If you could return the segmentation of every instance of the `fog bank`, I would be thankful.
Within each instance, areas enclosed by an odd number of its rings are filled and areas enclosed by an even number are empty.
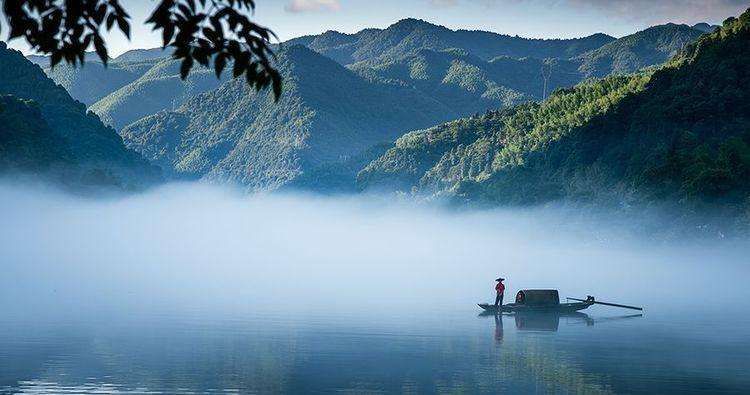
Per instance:
[[[41,187],[0,186],[0,246],[4,274],[0,280],[0,298],[5,311],[53,310],[61,315],[115,303],[134,310],[167,309],[349,311],[355,308],[408,311],[415,308],[474,309],[473,303],[491,300],[496,276],[508,277],[508,300],[521,288],[557,288],[563,296],[595,295],[600,299],[652,307],[682,305],[691,308],[747,298],[749,244],[741,240],[675,244],[635,238],[614,226],[589,223],[570,212],[560,213],[552,209],[458,211],[377,197],[328,198],[300,195],[243,195],[227,189],[197,184],[174,184],[139,195],[99,199],[75,197]]]

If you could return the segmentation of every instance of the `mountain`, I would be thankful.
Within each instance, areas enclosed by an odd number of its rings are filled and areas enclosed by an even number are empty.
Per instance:
[[[151,49],[141,49],[129,50],[118,56],[112,61],[116,63],[139,62],[161,59],[171,57],[173,50],[170,48],[165,49],[161,48],[153,48]]]
[[[38,106],[34,101],[21,99],[12,95],[0,95],[0,171],[6,173],[10,171],[21,172],[49,173],[55,165],[69,165],[70,159],[70,153],[63,139],[51,131]]]
[[[487,61],[499,56],[549,58],[570,58],[601,46],[616,39],[601,33],[579,39],[530,39],[482,31],[454,30],[412,18],[399,21],[385,29],[367,29],[354,34],[346,34],[330,31],[317,36],[307,36],[291,40],[286,45],[304,45],[345,65],[366,61],[375,63],[398,60],[415,54],[422,49],[429,49],[437,51],[455,48],[463,49],[466,53]]]
[[[367,29],[355,34],[332,32],[291,40],[281,46],[288,76],[285,93],[293,103],[290,108],[274,108],[263,96],[247,90],[242,84],[217,79],[209,68],[197,68],[185,82],[179,78],[179,62],[160,49],[131,51],[111,60],[108,69],[89,61],[82,69],[60,66],[48,71],[49,75],[98,115],[102,121],[120,131],[129,146],[164,168],[168,176],[225,180],[240,183],[252,189],[285,185],[313,185],[303,180],[332,180],[334,175],[348,175],[351,179],[335,181],[351,190],[354,186],[353,158],[365,158],[373,145],[391,141],[408,130],[430,126],[440,122],[543,98],[556,89],[574,85],[588,76],[579,69],[586,54],[621,41],[601,34],[570,40],[548,40],[528,39],[478,31],[452,30],[415,19],[406,19],[384,29]],[[655,49],[671,34],[681,34],[678,29],[660,34],[643,34],[636,40],[639,48]],[[251,128],[257,133],[243,138],[255,142],[256,147],[247,147],[238,138]],[[239,107],[218,95],[242,102],[246,112],[258,111],[263,114],[242,114]],[[215,114],[221,114],[237,122],[232,130]],[[342,145],[339,149],[325,148],[317,144],[320,140]],[[301,146],[284,141],[283,132],[291,135]],[[262,138],[280,142],[276,149]],[[652,57],[638,62],[646,63],[663,59]],[[304,52],[295,43],[310,49]],[[326,183],[317,189],[332,187]]]
[[[698,23],[691,26],[693,28],[701,31],[705,33],[709,33],[713,32],[721,27],[722,26],[707,24],[709,23]]]
[[[391,147],[391,143],[380,143],[372,146],[356,154],[344,157],[342,160],[329,163],[304,171],[300,175],[281,187],[282,190],[293,191],[305,190],[327,195],[350,194],[358,192],[354,181],[359,171],[372,161],[383,155]]]
[[[46,70],[50,68],[50,56],[44,55],[27,55],[26,58],[33,63],[38,65]],[[92,62],[99,63],[101,62],[97,54],[93,51],[88,51],[84,53],[84,62]]]
[[[197,67],[192,70],[187,80],[183,81],[180,77],[180,61],[169,58],[156,58],[143,62],[151,66],[142,75],[110,93],[91,105],[90,109],[101,117],[104,122],[118,130],[135,121],[163,110],[174,110],[191,97],[216,88],[221,84],[222,80],[217,79],[213,71],[203,67]],[[123,63],[127,67],[133,63]],[[135,63],[139,65],[144,63]]]
[[[174,110],[192,96],[217,88],[222,82],[215,79],[209,69],[196,69],[186,84],[179,80],[179,62],[168,58],[168,51],[154,49],[129,51],[112,60],[108,69],[101,69],[100,65],[75,69],[67,67],[50,71],[50,75],[76,98],[86,104],[108,124],[119,130],[131,123],[162,110]],[[387,66],[377,63],[386,59],[401,59],[406,55],[418,56],[428,50],[442,51],[449,48],[464,48],[463,53],[488,64],[495,57],[505,55],[542,56],[580,53],[610,40],[609,36],[595,35],[587,38],[570,40],[532,40],[484,32],[454,31],[418,20],[408,19],[399,22],[385,30],[367,29],[353,35],[332,32],[295,39],[285,43],[282,47],[292,47],[297,44],[303,44],[343,64],[348,60],[370,60],[381,69]],[[443,70],[452,80],[446,81],[444,90],[437,86],[422,93],[429,94],[440,91],[440,101],[459,107],[454,113],[462,115],[532,99],[540,95],[541,88],[535,89],[534,94],[499,85],[490,79],[473,83],[487,85],[480,93],[476,89],[459,86],[458,75],[463,72],[461,64],[456,64],[452,70]],[[377,77],[377,71],[370,72],[363,66],[356,69],[371,77]],[[344,47],[350,48],[352,52],[347,55]]]
[[[373,78],[405,84],[468,113],[507,106],[530,100],[539,100],[558,87],[568,87],[592,76],[600,77],[613,73],[625,73],[665,62],[670,56],[704,32],[684,25],[669,24],[657,26],[617,40],[611,37],[599,34],[580,39],[564,40],[536,40],[475,31],[455,31],[415,19],[405,19],[383,30],[369,29],[351,35],[330,31],[317,36],[307,36],[288,42],[304,45],[345,65],[366,78]]]
[[[602,77],[615,73],[631,73],[644,67],[663,63],[701,35],[706,31],[685,25],[671,24],[655,26],[609,43],[599,48],[578,56],[576,60],[581,61],[580,70],[585,77]]]
[[[400,83],[414,88],[466,114],[512,105],[531,100],[541,99],[544,94],[544,79],[541,73],[542,69],[551,69],[555,71],[547,81],[547,93],[557,88],[575,85],[583,78],[577,70],[577,63],[559,59],[513,58],[502,56],[486,61],[458,49],[436,51],[423,49],[398,61],[388,61],[374,66],[361,63],[353,64],[350,69],[367,78]]]
[[[671,202],[684,213],[711,212],[715,221],[750,224],[750,75],[750,14],[749,10],[738,18],[729,18],[719,30],[703,36],[659,69],[589,81],[570,89],[559,90],[543,103],[529,103],[514,108],[459,120],[404,135],[382,156],[369,164],[357,175],[361,189],[393,189],[425,195],[447,196],[456,201],[480,204],[539,204],[558,200],[600,203],[623,207]]]
[[[409,129],[422,127],[456,117],[456,111],[409,87],[364,79],[330,59],[301,46],[286,46],[278,55],[278,65],[284,77],[284,93],[276,104],[266,91],[257,93],[242,80],[228,80],[217,88],[189,99],[174,111],[163,111],[127,126],[121,132],[128,146],[164,168],[170,176],[177,178],[200,178],[243,185],[250,189],[275,189],[293,180],[304,173],[354,156],[375,144],[392,140]]]
[[[418,190],[441,192],[441,188],[450,189],[454,187],[451,183],[456,178],[435,178],[438,173],[461,171],[458,175],[450,174],[461,179],[465,176],[482,180],[491,174],[500,151],[507,148],[502,154],[501,159],[519,163],[523,161],[517,157],[531,146],[536,147],[539,139],[545,142],[558,136],[547,129],[561,129],[581,125],[608,110],[610,105],[642,87],[646,79],[627,76],[614,76],[603,80],[583,83],[572,89],[558,91],[542,104],[533,103],[453,121],[423,130],[413,131],[396,140],[394,147],[363,169],[358,176],[358,183],[362,189],[393,189],[405,191]],[[534,123],[538,117],[540,125]]]
[[[49,56],[39,55],[30,55],[26,56],[26,58],[33,63],[45,68],[49,67],[50,63],[50,58]]]
[[[137,63],[122,63],[112,62],[105,67],[101,62],[87,61],[83,65],[73,66],[66,64],[58,64],[54,68],[46,70],[48,76],[67,90],[71,96],[87,105],[91,105],[113,92],[137,79],[152,67],[152,63],[145,62]]]
[[[62,86],[77,100],[87,105],[91,105],[124,86],[136,80],[142,76],[157,64],[159,60],[170,57],[172,51],[159,48],[152,49],[139,49],[128,51],[109,61],[105,67],[94,53],[87,53],[85,63],[74,67],[63,62],[50,69],[49,56],[30,55],[26,57],[28,59],[44,68],[49,77]]]
[[[444,50],[459,48],[465,55],[485,64],[499,56],[566,56],[581,53],[589,49],[597,47],[613,38],[602,35],[596,35],[581,39],[567,40],[532,40],[484,32],[454,31],[416,19],[408,19],[399,22],[384,30],[368,29],[353,35],[348,35],[336,32],[328,32],[318,36],[309,36],[288,41],[281,47],[291,47],[302,44],[345,65],[351,62],[369,60],[368,64],[353,68],[366,77],[377,77],[379,72],[388,66],[385,62],[400,60],[404,63],[409,62],[431,50],[445,54]],[[189,97],[216,88],[221,82],[211,78],[210,70],[195,73],[188,84],[180,84],[178,63],[170,59],[163,61],[141,77],[127,84],[91,105],[91,109],[102,117],[105,122],[119,130],[134,121],[162,110],[174,110]],[[445,90],[438,86],[422,92],[426,94],[439,93],[439,101],[459,107],[454,113],[462,115],[532,99],[541,94],[541,86],[532,94],[499,85],[490,79],[471,83],[485,85],[481,92],[472,87],[460,86],[464,64],[458,62],[452,66],[447,63],[442,76],[451,78],[444,84]],[[132,55],[125,54],[115,60],[130,59]],[[375,66],[377,70],[369,71],[367,66]],[[80,97],[88,102],[90,97]],[[538,75],[538,69],[530,72]]]
[[[33,56],[33,60],[43,66],[49,77],[62,86],[77,100],[89,106],[91,110],[98,114],[105,123],[119,130],[126,125],[139,119],[165,109],[173,110],[190,97],[215,88],[221,83],[210,69],[199,67],[194,69],[187,81],[181,81],[179,73],[179,61],[170,58],[171,50],[154,49],[131,50],[111,60],[106,67],[93,56],[89,56],[84,64],[76,67],[61,63],[54,68],[48,68],[48,57]]]
[[[42,169],[57,163],[64,165],[65,181],[71,184],[104,183],[128,188],[140,186],[159,179],[159,170],[150,165],[138,154],[125,148],[121,139],[114,130],[103,125],[97,116],[86,111],[85,105],[76,101],[60,86],[47,77],[41,68],[23,57],[20,52],[8,49],[5,43],[0,43],[0,92],[3,96],[1,117],[3,121],[2,133],[4,165],[6,169]]]
[[[285,100],[275,106],[240,83],[216,80],[207,68],[195,74],[187,84],[179,81],[177,63],[170,59],[163,59],[141,77],[105,97],[90,107],[107,123],[120,130],[128,145],[164,168],[170,177],[204,178],[241,184],[250,189],[275,188],[292,185],[312,187],[310,180],[326,181],[314,189],[354,189],[354,158],[366,158],[371,146],[390,141],[411,129],[430,126],[443,121],[541,98],[555,89],[574,85],[586,77],[579,69],[580,61],[568,58],[583,54],[615,39],[600,35],[574,40],[531,40],[483,32],[456,31],[417,20],[404,20],[384,30],[370,29],[351,35],[333,32],[291,40],[280,47],[285,68]],[[643,47],[660,45],[655,38],[669,35],[640,35]],[[348,180],[334,180],[335,176],[349,176]]]
[[[562,40],[528,39],[478,31],[452,30],[415,19],[405,19],[385,29],[367,29],[355,34],[345,34],[331,31],[315,36],[308,36],[288,41],[281,46],[288,47],[301,44],[350,68],[365,78],[409,86],[451,107],[460,116],[527,101],[541,99],[555,88],[571,86],[588,76],[577,69],[581,60],[571,59],[613,42],[614,38],[599,34],[580,39]],[[108,124],[120,130],[131,123],[162,110],[174,110],[191,97],[218,87],[222,81],[217,81],[208,69],[198,69],[186,84],[179,79],[178,62],[169,58],[170,51],[157,48],[129,51],[111,60],[108,69],[97,62],[87,62],[85,67],[59,66],[48,72],[51,77],[66,88],[74,98],[86,104]],[[647,65],[666,60],[665,56],[646,59],[636,58],[635,63]],[[651,36],[645,35],[638,46],[648,49],[662,44],[648,40]],[[545,82],[543,71],[549,75]]]

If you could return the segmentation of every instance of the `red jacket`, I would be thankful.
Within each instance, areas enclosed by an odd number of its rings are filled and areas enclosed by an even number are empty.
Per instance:
[[[505,285],[503,283],[499,282],[498,283],[495,288],[498,294],[503,294],[505,289]]]

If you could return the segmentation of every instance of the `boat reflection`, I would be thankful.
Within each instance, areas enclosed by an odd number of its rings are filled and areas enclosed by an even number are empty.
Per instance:
[[[504,333],[502,317],[500,314],[494,314],[495,320],[495,340],[497,344],[501,344],[503,341]]]
[[[594,319],[587,314],[579,312],[565,313],[558,313],[552,312],[546,313],[538,312],[534,312],[507,314],[495,314],[491,312],[481,312],[478,317],[494,317],[496,326],[495,329],[495,337],[496,341],[501,342],[503,337],[503,316],[510,316],[514,319],[516,329],[520,331],[530,331],[553,332],[558,331],[560,325],[561,319],[567,324],[584,324],[587,326],[592,326],[596,323],[601,323],[611,321],[638,318],[644,316],[641,314],[636,314],[610,317],[606,317]]]

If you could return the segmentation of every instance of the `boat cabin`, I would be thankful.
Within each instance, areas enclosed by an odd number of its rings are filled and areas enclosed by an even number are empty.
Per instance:
[[[541,306],[558,305],[560,302],[558,290],[521,290],[517,293],[515,302],[520,305],[535,306]]]

